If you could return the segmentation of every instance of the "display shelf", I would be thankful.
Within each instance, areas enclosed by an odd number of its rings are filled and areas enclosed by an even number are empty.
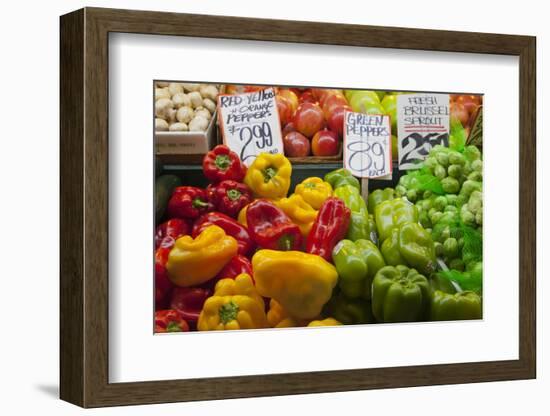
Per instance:
[[[163,167],[163,173],[167,173],[174,174],[180,177],[185,185],[205,187],[209,184],[202,172],[202,166],[197,164],[165,164]],[[294,189],[295,186],[308,177],[314,176],[323,177],[327,173],[333,170],[341,168],[344,165],[340,162],[309,164],[293,164],[292,180],[290,189]],[[392,180],[369,180],[369,191],[387,187],[395,187],[400,177],[403,173],[394,165]]]

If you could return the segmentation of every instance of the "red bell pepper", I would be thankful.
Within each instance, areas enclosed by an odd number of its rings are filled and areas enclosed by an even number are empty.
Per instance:
[[[162,246],[165,247],[172,247],[174,244],[176,239],[184,235],[189,234],[189,226],[186,221],[178,218],[174,218],[167,221],[161,224],[156,227],[155,240],[155,248],[157,249]]]
[[[166,264],[171,247],[164,247],[160,246],[155,252],[155,310],[166,308],[168,302],[174,285],[170,280],[166,268]]]
[[[167,205],[167,215],[171,218],[194,219],[205,213],[213,210],[213,205],[209,202],[206,190],[200,188],[189,186],[182,186],[180,187],[176,187]]]
[[[326,199],[320,208],[316,219],[306,240],[306,252],[318,255],[328,261],[332,261],[332,252],[334,247],[340,240],[344,239],[348,229],[351,215],[351,211],[346,206],[342,200],[338,198],[331,197]]]
[[[218,281],[225,278],[229,278],[233,279],[239,275],[245,273],[251,276],[253,283],[254,281],[252,271],[252,266],[250,260],[246,257],[242,255],[238,254],[234,256],[218,274],[217,276],[201,285],[199,287],[207,289],[213,292]]]
[[[252,192],[246,184],[237,182],[232,180],[225,180],[215,185],[210,185],[207,189],[208,195],[210,200],[214,205],[217,211],[221,212],[235,218],[243,207],[251,202],[252,198]]]
[[[240,182],[243,180],[246,173],[246,167],[240,160],[237,154],[224,145],[218,145],[204,156],[202,165],[204,174],[211,182],[216,183],[226,180],[233,180]]]
[[[241,274],[245,273],[253,277],[251,261],[247,257],[240,255],[236,255],[228,262],[216,277],[216,278],[211,280],[219,280],[225,278],[234,278]]]
[[[170,309],[166,310],[155,311],[155,333],[178,332],[184,332],[189,331],[189,327],[188,323],[184,320],[181,314],[177,310]]]
[[[177,287],[173,289],[170,307],[176,310],[181,314],[182,318],[186,320],[192,329],[195,328],[201,311],[206,300],[206,299],[212,295],[212,291],[207,288],[201,287]]]
[[[236,239],[238,244],[238,254],[247,255],[254,248],[254,244],[248,231],[245,227],[232,218],[224,214],[217,212],[210,212],[197,219],[193,227],[192,233],[192,237],[195,238],[207,227],[211,225],[216,225],[222,228],[226,234]]]
[[[258,199],[248,205],[246,213],[247,224],[250,234],[255,242],[259,246],[266,249],[281,250],[299,250],[302,245],[302,235],[298,226],[292,222],[290,218],[279,208],[269,201],[265,199]]]

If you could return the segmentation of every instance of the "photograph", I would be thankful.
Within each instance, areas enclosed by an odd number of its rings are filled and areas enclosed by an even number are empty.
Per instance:
[[[154,80],[151,86],[154,124],[154,231],[154,333],[268,329],[416,322],[483,320],[483,94],[466,92],[396,91],[369,89],[339,89],[313,86],[245,85],[179,80]]]

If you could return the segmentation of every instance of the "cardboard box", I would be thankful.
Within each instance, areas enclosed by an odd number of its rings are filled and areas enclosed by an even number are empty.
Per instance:
[[[218,143],[217,124],[216,126],[217,115],[217,111],[213,114],[206,132],[173,132],[167,131],[155,132],[155,153],[160,158],[163,163],[195,163],[202,160],[203,156]]]

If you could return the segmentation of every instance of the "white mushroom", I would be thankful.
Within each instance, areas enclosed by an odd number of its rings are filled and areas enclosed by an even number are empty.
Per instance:
[[[182,106],[184,107],[180,107],[177,111],[176,117],[179,122],[188,123],[192,120],[194,116],[194,112],[192,108],[188,106]]]
[[[203,107],[205,107],[209,112],[213,114],[214,113],[216,109],[216,102],[208,98],[204,98],[203,101]]]
[[[183,87],[181,83],[170,83],[168,86],[169,91],[172,96],[175,95],[179,93],[183,93]]]
[[[200,87],[199,91],[202,97],[204,98],[208,98],[215,101],[218,95],[218,90],[216,86],[211,84],[204,84]]]
[[[155,118],[155,130],[158,131],[168,131],[169,127],[168,123],[163,119],[161,118]]]
[[[169,83],[167,82],[162,82],[158,81],[160,82],[156,82],[155,86],[159,88],[164,88],[169,86]]]
[[[193,91],[195,92],[191,92],[188,94],[188,98],[190,99],[192,107],[194,108],[201,107],[202,105],[202,98],[201,94],[197,91]]]
[[[172,123],[176,122],[177,110],[175,109],[169,109],[167,114],[168,116],[167,122]]]
[[[187,95],[183,93],[178,93],[173,96],[172,97],[172,101],[173,101],[176,108],[179,109],[180,107],[187,106],[191,106],[191,101]]]
[[[169,88],[155,88],[155,100],[158,100],[162,98],[166,98],[170,99],[171,97],[170,93],[168,89]]]
[[[208,120],[202,116],[198,116],[193,118],[189,124],[189,131],[201,131],[201,132],[206,130],[208,126]]]
[[[201,116],[207,119],[208,120],[210,120],[212,116],[210,112],[210,111],[203,107],[197,107],[195,110],[195,117],[200,116]]]
[[[169,126],[169,131],[188,131],[189,129],[187,124],[186,123],[176,122],[178,123],[174,123]]]
[[[191,92],[198,91],[200,87],[200,84],[196,83],[183,83],[181,84],[186,91]]]
[[[174,105],[172,101],[170,99],[166,98],[161,98],[155,102],[155,115],[160,118],[162,118],[166,120],[169,118],[169,110],[173,109]]]

